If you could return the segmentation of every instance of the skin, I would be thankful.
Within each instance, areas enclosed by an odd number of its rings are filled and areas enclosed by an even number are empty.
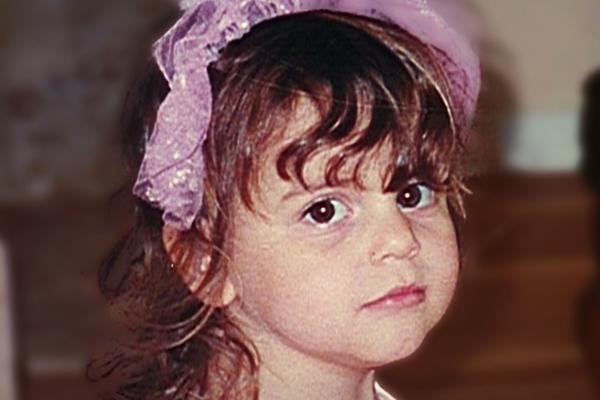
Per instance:
[[[398,205],[398,193],[383,193],[387,177],[383,174],[390,162],[389,149],[385,146],[374,151],[360,170],[364,191],[352,185],[318,188],[323,182],[324,166],[335,150],[320,153],[306,165],[305,176],[311,190],[305,191],[298,183],[281,180],[274,166],[278,153],[288,141],[302,135],[317,119],[317,114],[308,102],[301,102],[297,110],[297,115],[277,144],[273,145],[262,161],[261,186],[257,192],[256,214],[237,201],[235,212],[230,266],[231,272],[222,300],[229,314],[242,328],[258,349],[261,359],[259,374],[261,400],[280,399],[373,399],[373,372],[375,368],[407,357],[414,353],[429,332],[445,313],[455,289],[459,265],[457,243],[445,196],[434,192],[424,186],[420,188],[423,199],[416,207],[403,207]],[[426,299],[417,306],[400,309],[375,310],[363,308],[365,304],[384,295],[393,288],[411,284],[426,286]],[[333,220],[322,225],[304,213],[324,197],[332,200],[328,205],[335,209]],[[342,172],[350,176],[353,166],[351,161]]]

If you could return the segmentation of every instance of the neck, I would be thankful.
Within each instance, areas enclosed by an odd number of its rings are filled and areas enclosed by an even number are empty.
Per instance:
[[[374,371],[369,369],[362,370],[352,369],[309,356],[285,345],[280,342],[270,342],[266,345],[261,345],[261,341],[255,342],[261,358],[261,365],[259,370],[260,400],[301,400],[343,399],[354,400],[375,400],[373,388],[374,380]]]

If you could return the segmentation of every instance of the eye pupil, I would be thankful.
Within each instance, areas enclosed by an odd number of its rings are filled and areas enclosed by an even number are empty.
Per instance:
[[[410,185],[402,191],[399,195],[398,201],[401,206],[408,208],[413,208],[417,206],[421,202],[422,198],[422,193],[418,185]]]
[[[313,220],[318,223],[325,223],[330,221],[334,217],[335,213],[335,208],[330,201],[321,201],[313,206],[309,211],[309,213]]]

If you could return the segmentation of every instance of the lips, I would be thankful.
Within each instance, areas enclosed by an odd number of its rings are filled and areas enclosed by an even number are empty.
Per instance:
[[[384,295],[374,300],[367,303],[362,306],[363,309],[408,308],[413,307],[423,302],[426,297],[426,287],[414,284],[406,286],[394,288]]]

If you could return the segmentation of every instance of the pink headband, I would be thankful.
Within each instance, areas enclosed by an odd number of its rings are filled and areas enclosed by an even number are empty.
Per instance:
[[[231,41],[240,38],[258,23],[278,16],[312,10],[341,11],[391,21],[433,47],[451,83],[451,102],[448,106],[452,114],[454,129],[464,136],[473,116],[480,85],[479,60],[464,37],[451,28],[427,0],[183,0],[181,4],[185,12],[179,20],[154,46],[154,56],[171,89],[158,111],[154,131],[147,140],[145,155],[133,191],[135,195],[163,211],[163,221],[178,230],[190,229],[202,205],[204,166],[202,149],[211,117],[212,98],[207,66],[219,57],[219,52]]]

